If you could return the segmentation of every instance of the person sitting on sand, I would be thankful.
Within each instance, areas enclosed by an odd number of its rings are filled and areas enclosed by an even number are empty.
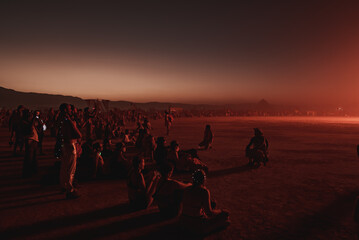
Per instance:
[[[150,181],[150,182],[147,186],[142,172],[145,166],[145,162],[143,158],[139,158],[138,156],[135,156],[132,161],[132,168],[129,174],[127,183],[128,191],[128,195],[131,206],[135,209],[145,209],[151,205],[153,201],[153,195],[155,192],[159,179],[159,175],[154,174]]]
[[[210,125],[206,125],[204,133],[204,137],[202,142],[198,144],[200,149],[204,149],[207,150],[208,148],[212,148],[213,138],[213,134],[211,130],[211,126]]]
[[[185,150],[180,150],[179,145],[176,141],[172,141],[170,145],[170,149],[168,152],[167,159],[166,161],[171,163],[174,164],[176,170],[179,171],[188,171],[192,172],[196,169],[202,169],[207,172],[208,172],[208,167],[202,162],[200,160],[195,149]]]
[[[186,230],[196,234],[202,235],[207,234],[216,230],[227,227],[230,224],[229,219],[229,212],[225,211],[226,210],[213,209],[212,205],[214,205],[211,201],[210,191],[205,187],[205,182],[206,176],[203,170],[196,170],[192,176],[193,181],[192,185],[188,187],[183,190],[182,203],[183,206],[182,213],[179,220],[180,226]]]
[[[157,188],[156,192],[154,195],[155,200],[157,204],[161,214],[166,217],[175,217],[179,215],[181,208],[181,197],[183,189],[190,186],[192,184],[186,184],[176,180],[170,178],[173,174],[174,166],[169,163],[165,163],[160,166],[159,170],[161,175]]]
[[[258,153],[265,155],[264,156],[264,166],[267,161],[268,163],[268,143],[267,139],[263,136],[263,134],[258,128],[254,128],[254,134],[255,136],[251,138],[250,143],[247,145],[246,150],[246,155],[249,159],[250,165],[253,161],[253,160]]]
[[[167,158],[168,148],[169,147],[165,146],[166,141],[164,137],[158,137],[156,143],[156,148],[154,152],[154,159],[158,167],[165,163]]]

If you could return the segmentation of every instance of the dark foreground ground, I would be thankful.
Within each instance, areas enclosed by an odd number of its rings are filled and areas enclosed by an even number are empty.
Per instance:
[[[337,121],[332,119],[292,118],[196,118],[192,119],[176,119],[168,142],[176,138],[182,149],[194,147],[201,141],[205,124],[211,123],[215,137],[213,149],[199,152],[201,158],[210,168],[207,185],[220,208],[229,209],[232,224],[229,228],[206,237],[210,239],[358,239],[358,226],[353,222],[352,213],[354,201],[359,192],[359,160],[356,155],[356,144],[359,144],[359,121],[343,119]],[[74,200],[65,200],[57,185],[47,185],[40,182],[40,176],[29,180],[24,180],[20,178],[23,157],[12,157],[8,142],[8,133],[6,129],[0,129],[0,239],[133,239],[181,239],[188,238],[187,234],[178,231],[175,220],[165,220],[159,217],[157,207],[152,207],[147,210],[132,212],[128,210],[125,180],[103,180],[81,183],[81,198]],[[265,167],[251,170],[245,167],[247,161],[244,156],[244,149],[252,134],[252,127],[260,127],[270,141],[270,163]],[[39,156],[40,173],[45,173],[55,160],[52,158],[53,140],[46,136],[45,143],[45,156]],[[165,131],[162,121],[153,121],[154,136],[163,135]],[[188,174],[182,174],[174,177],[186,180],[190,179]]]

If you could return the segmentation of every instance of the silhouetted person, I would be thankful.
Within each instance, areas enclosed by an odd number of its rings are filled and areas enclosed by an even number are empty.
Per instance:
[[[68,104],[64,103],[60,105],[60,122],[62,130],[61,132],[63,140],[62,157],[61,167],[60,174],[60,183],[62,187],[66,190],[66,198],[69,199],[80,197],[77,191],[73,186],[73,182],[76,169],[76,157],[77,159],[76,145],[77,139],[82,136],[79,130],[76,125],[76,122],[72,118],[72,113],[71,106]]]
[[[205,182],[206,176],[203,170],[196,170],[192,176],[193,181],[192,185],[184,189],[183,192],[182,202],[183,206],[182,213],[180,217],[180,225],[186,230],[199,235],[207,234],[215,230],[229,226],[229,213],[226,211],[217,209],[213,209],[212,205],[214,205],[211,201],[210,191],[205,187]]]
[[[38,145],[39,139],[39,135],[37,130],[38,126],[39,123],[35,120],[37,118],[32,118],[34,119],[30,120],[30,115],[28,110],[27,109],[23,111],[23,128],[24,132],[23,132],[25,139],[25,153],[22,176],[25,178],[30,177],[37,173],[37,161],[36,156]]]
[[[158,183],[159,177],[158,175],[154,174],[149,183],[150,184],[146,184],[142,171],[145,167],[145,163],[144,159],[136,156],[132,161],[132,168],[129,174],[127,184],[129,201],[131,206],[135,209],[145,209],[150,206],[153,201],[153,194],[155,193],[156,187]]]
[[[93,140],[89,140],[82,144],[82,153],[80,157],[78,159],[78,164],[76,167],[76,177],[80,180],[88,180],[92,178],[92,175],[94,171],[94,167],[96,159],[95,152],[93,148]]]
[[[255,157],[256,159],[259,155],[263,155],[264,157],[264,163],[265,165],[268,160],[268,155],[267,157],[268,151],[268,143],[267,139],[263,136],[263,134],[258,128],[254,128],[254,134],[255,136],[251,138],[250,142],[247,146],[246,149],[246,155],[249,159],[249,163],[252,164],[254,159]]]
[[[157,165],[159,166],[165,163],[166,159],[167,159],[168,147],[165,146],[166,141],[164,137],[158,137],[156,143],[156,148],[154,152],[154,159]]]
[[[357,154],[359,158],[359,145],[357,145]]]
[[[207,150],[207,149],[212,147],[213,139],[213,134],[211,130],[211,126],[210,125],[206,125],[204,133],[204,137],[202,142],[200,143],[199,144],[199,148],[203,148]]]
[[[125,129],[125,130],[122,141],[123,141],[124,144],[128,146],[133,145],[135,144],[136,140],[134,136],[131,136],[131,135],[128,129]]]
[[[167,111],[165,111],[165,116],[164,116],[166,131],[167,137],[169,134],[170,130],[173,120],[173,116]]]
[[[13,155],[16,156],[16,152],[18,146],[21,152],[23,148],[25,140],[24,137],[24,122],[28,121],[29,119],[24,120],[23,116],[23,112],[25,109],[23,105],[19,105],[17,109],[12,115],[10,118],[9,125],[10,130],[11,128],[10,145],[13,143],[14,134],[15,138],[13,151]]]
[[[38,110],[37,109],[34,113],[34,120],[36,124],[36,129],[38,133],[38,139],[39,137],[38,145],[38,149],[40,154],[42,155],[43,153],[43,148],[42,146],[44,134],[44,122],[41,118],[41,112]]]
[[[93,166],[93,170],[92,177],[94,180],[96,177],[104,175],[104,161],[101,155],[102,155],[102,144],[101,144],[97,142],[93,146],[93,148],[95,156],[95,161]]]
[[[143,129],[148,130],[146,129],[151,130],[152,130],[152,127],[150,121],[149,122],[148,118],[144,118],[144,121],[142,125],[143,125]]]
[[[159,168],[161,175],[154,198],[162,215],[166,217],[175,217],[179,215],[181,208],[181,202],[183,190],[184,189],[192,184],[186,184],[176,180],[170,178],[173,174],[174,166],[169,163],[163,163]]]
[[[147,159],[152,162],[154,159],[154,151],[156,147],[156,143],[154,137],[151,135],[149,127],[144,129],[145,133],[142,142],[142,146],[141,151],[146,159]]]
[[[175,170],[180,171],[188,171],[192,172],[197,169],[202,169],[206,172],[208,172],[208,168],[199,158],[196,149],[182,150],[180,150],[179,144],[175,140],[171,142],[166,161],[171,163],[175,166]]]
[[[127,177],[128,173],[130,169],[130,164],[126,157],[124,155],[127,149],[126,150],[126,145],[121,142],[120,142],[116,144],[115,150],[113,154],[112,161],[110,165],[110,168],[111,174],[117,177]]]

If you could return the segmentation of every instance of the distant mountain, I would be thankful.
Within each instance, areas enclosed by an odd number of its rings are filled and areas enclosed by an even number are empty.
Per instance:
[[[55,108],[59,107],[60,104],[65,102],[73,104],[79,108],[83,108],[87,106],[86,102],[82,99],[77,97],[58,95],[47,94],[37,93],[32,93],[19,92],[11,89],[7,89],[0,86],[0,107],[11,108],[15,108],[19,105],[23,105],[31,109],[35,109],[39,108],[40,109],[53,107]]]
[[[133,108],[137,108],[147,110],[155,109],[158,110],[165,110],[169,109],[169,107],[181,108],[186,110],[191,109],[203,110],[206,109],[217,109],[219,108],[224,109],[224,107],[222,106],[216,105],[196,104],[171,103],[152,102],[144,103],[138,103],[123,101],[110,101],[110,105],[109,103],[110,108],[127,109]]]
[[[82,99],[78,97],[58,95],[37,93],[29,93],[21,92],[6,88],[0,87],[0,107],[11,108],[15,108],[19,105],[23,105],[31,109],[58,108],[60,104],[66,102],[74,105],[79,108],[84,108],[88,106],[88,99]],[[170,107],[181,108],[187,110],[223,110],[228,109],[242,111],[252,110],[263,111],[287,110],[295,108],[273,105],[263,99],[256,103],[248,103],[236,104],[220,105],[198,104],[168,103],[168,102],[163,103],[159,102],[138,103],[126,101],[109,101],[109,109],[117,108],[118,109],[134,109],[132,108],[147,110],[165,110]]]
[[[58,95],[37,93],[32,93],[21,92],[6,88],[0,87],[0,107],[11,108],[15,108],[19,105],[23,105],[31,109],[41,109],[53,107],[54,108],[58,108],[60,104],[66,102],[74,105],[79,108],[83,108],[87,107],[87,99],[82,99],[78,97]],[[162,110],[168,109],[170,107],[174,107],[186,109],[197,109],[201,110],[210,109],[216,109],[223,108],[223,106],[209,105],[204,105],[206,104],[199,105],[176,103],[165,103],[155,102],[141,103],[137,103],[126,101],[109,101],[109,108],[128,109],[136,108],[140,109],[149,110],[153,109]]]

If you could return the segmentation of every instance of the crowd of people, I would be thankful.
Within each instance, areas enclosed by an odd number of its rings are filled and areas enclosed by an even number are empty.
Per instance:
[[[209,170],[207,165],[199,158],[197,150],[211,148],[213,140],[213,135],[209,125],[205,128],[204,138],[197,148],[182,150],[178,142],[174,140],[168,145],[164,136],[153,137],[150,119],[142,114],[134,111],[114,111],[102,113],[95,108],[78,109],[73,105],[65,103],[60,105],[59,110],[51,109],[43,114],[38,110],[32,111],[21,105],[15,111],[6,113],[10,134],[9,144],[13,147],[13,155],[17,156],[25,148],[22,177],[27,178],[32,177],[38,173],[37,154],[44,154],[42,147],[44,136],[44,130],[50,132],[50,136],[55,139],[54,156],[57,161],[53,166],[58,166],[58,171],[54,173],[58,176],[59,184],[67,199],[74,199],[80,197],[77,184],[90,179],[107,178],[122,178],[127,179],[128,195],[131,209],[145,209],[155,202],[164,217],[193,218],[197,225],[195,229],[193,224],[188,225],[185,221],[180,221],[182,227],[188,228],[200,234],[205,233],[208,229],[229,225],[228,212],[220,210],[214,210],[210,197],[209,191],[205,186],[205,177]],[[179,172],[193,172],[193,183],[186,183],[173,179],[172,175],[174,171]],[[163,113],[165,134],[169,135],[174,118],[168,110]],[[133,129],[126,128],[127,122],[135,123],[137,127]]]
[[[182,150],[178,142],[174,140],[168,145],[164,136],[153,136],[151,123],[149,117],[133,110],[129,111],[117,111],[101,112],[94,108],[78,109],[72,105],[65,103],[60,105],[59,110],[51,109],[43,115],[40,110],[31,111],[22,105],[13,111],[0,111],[0,123],[2,127],[8,125],[10,133],[9,145],[13,148],[12,152],[15,157],[25,149],[22,173],[22,178],[30,178],[38,173],[37,154],[44,154],[42,145],[45,131],[49,131],[56,141],[54,148],[54,156],[58,161],[53,165],[58,166],[57,177],[62,190],[66,195],[66,199],[73,199],[81,197],[77,187],[78,182],[101,178],[122,178],[127,180],[128,197],[131,208],[135,210],[145,209],[153,204],[157,205],[160,212],[165,218],[179,217],[179,225],[187,231],[202,235],[226,227],[230,224],[228,211],[221,209],[216,209],[216,204],[211,197],[209,189],[205,186],[206,176],[209,171],[208,167],[199,157],[198,150],[207,150],[212,148],[214,136],[210,125],[205,126],[203,140],[199,143],[197,148]],[[250,166],[261,163],[265,166],[268,161],[268,141],[260,129],[254,127],[254,134],[245,150]],[[155,114],[156,118],[164,118],[165,135],[168,136],[174,119],[169,110],[162,114]],[[192,182],[183,182],[173,178],[173,172],[192,172]],[[359,219],[359,202],[355,206],[355,220]],[[128,122],[135,123],[136,128],[130,129],[126,127]],[[359,144],[356,150],[359,157]]]
[[[210,125],[205,126],[203,139],[196,148],[181,150],[178,142],[174,140],[168,145],[164,136],[153,136],[151,123],[148,117],[134,111],[113,111],[102,113],[95,108],[78,109],[72,105],[63,102],[58,110],[50,109],[45,115],[38,110],[32,111],[21,105],[15,111],[2,113],[2,119],[8,122],[10,134],[9,144],[13,146],[13,155],[17,156],[25,147],[22,176],[28,178],[38,174],[37,154],[43,154],[42,145],[44,137],[44,131],[48,130],[56,143],[54,147],[54,156],[58,161],[53,165],[58,166],[58,170],[53,173],[58,176],[61,189],[66,195],[66,199],[74,199],[81,196],[76,185],[80,182],[92,179],[105,178],[120,178],[127,179],[128,196],[131,209],[146,209],[154,203],[158,206],[160,213],[167,218],[179,217],[181,227],[199,234],[204,234],[229,225],[229,213],[224,210],[215,209],[216,203],[210,198],[210,192],[205,186],[206,175],[209,171],[208,167],[199,157],[198,150],[206,150],[212,148],[214,136]],[[258,155],[262,155],[264,165],[268,160],[268,142],[259,129],[255,127],[254,136],[245,150],[250,163],[254,161]],[[186,183],[172,178],[174,172],[192,172],[192,183]],[[170,134],[173,118],[169,111],[165,111],[163,115],[166,136]],[[132,129],[126,128],[127,122],[132,122],[137,127]]]

